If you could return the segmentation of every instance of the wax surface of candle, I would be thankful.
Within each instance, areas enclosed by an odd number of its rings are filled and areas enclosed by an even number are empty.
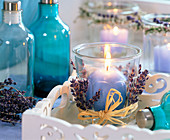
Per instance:
[[[90,76],[88,78],[89,84],[87,94],[86,92],[87,96],[86,99],[88,100],[92,98],[100,88],[101,90],[101,95],[100,99],[96,102],[94,104],[94,110],[97,111],[101,110],[105,110],[105,106],[106,100],[107,95],[110,89],[113,88],[117,90],[122,94],[123,100],[123,102],[115,109],[120,109],[124,107],[125,102],[126,98],[126,85],[125,83],[126,79],[124,75],[116,69],[112,70],[114,71],[98,70],[90,74]],[[118,97],[119,96],[114,96],[115,101],[117,101]]]
[[[154,68],[156,72],[163,72],[170,73],[170,43],[166,44],[168,45],[160,46],[158,46],[154,47]]]
[[[109,29],[105,29],[101,30],[100,34],[100,38],[102,42],[114,42],[123,43],[127,43],[128,41],[128,30],[124,29],[121,29],[116,26],[113,28]]]

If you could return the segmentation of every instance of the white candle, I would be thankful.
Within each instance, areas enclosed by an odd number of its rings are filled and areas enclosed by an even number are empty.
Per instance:
[[[101,29],[100,36],[100,40],[103,42],[112,42],[123,43],[127,43],[128,41],[128,30],[126,29],[121,29],[116,26],[112,29],[113,28],[109,29],[111,28],[106,28],[102,30]]]
[[[163,72],[170,73],[170,43],[166,44],[168,45],[160,46],[158,46],[154,47],[154,68],[156,72]]]

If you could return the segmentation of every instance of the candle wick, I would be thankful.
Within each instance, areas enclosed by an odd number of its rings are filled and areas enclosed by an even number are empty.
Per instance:
[[[109,66],[107,66],[106,69],[107,72],[109,70]]]

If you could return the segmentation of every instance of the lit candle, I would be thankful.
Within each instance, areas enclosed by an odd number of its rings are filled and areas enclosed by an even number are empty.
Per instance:
[[[113,88],[117,90],[122,94],[123,100],[123,102],[115,109],[120,109],[124,107],[125,102],[126,98],[126,85],[125,83],[126,79],[124,75],[119,71],[115,68],[113,69],[109,68],[111,67],[111,56],[110,49],[108,45],[106,45],[105,50],[105,55],[104,55],[106,59],[105,60],[105,69],[103,69],[97,70],[91,73],[88,78],[89,82],[88,90],[86,94],[87,94],[87,100],[91,99],[96,93],[99,89],[101,90],[101,94],[100,99],[96,102],[94,104],[94,110],[97,111],[101,110],[105,110],[105,106],[106,100],[107,95],[110,89]],[[118,95],[115,95],[114,98],[116,102],[118,98]]]
[[[107,5],[108,6],[112,6],[112,2],[108,2]]]
[[[126,29],[121,29],[116,26],[114,28],[110,28],[112,27],[108,25],[103,27],[105,28],[102,30],[101,30],[100,34],[100,38],[102,42],[112,42],[123,43],[127,43],[128,41],[128,30]]]
[[[166,44],[168,45],[160,46],[158,46],[154,47],[154,67],[156,72],[161,72],[170,73],[170,43]]]

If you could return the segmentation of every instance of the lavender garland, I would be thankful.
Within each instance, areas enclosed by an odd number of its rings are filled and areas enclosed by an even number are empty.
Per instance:
[[[133,27],[135,23],[136,27],[137,25],[137,29],[138,29],[142,28],[141,23],[140,17],[138,12],[133,13],[132,15],[122,16],[111,14],[110,15],[108,14],[95,13],[89,12],[84,8],[82,7],[80,7],[80,13],[79,17],[82,18],[87,18],[92,20],[92,23],[97,24],[102,24],[109,23],[111,25],[115,25],[126,24],[133,23]]]
[[[170,32],[170,26],[169,21],[170,23],[170,18],[163,18],[159,20],[160,19],[154,18],[153,17],[153,22],[157,24],[158,25],[163,25],[159,27],[153,27],[149,28],[145,27],[145,34],[152,33],[162,33],[160,32],[166,33]]]
[[[137,30],[141,30],[145,29],[145,33],[146,35],[150,33],[166,33],[170,32],[170,18],[164,18],[160,19],[154,18],[153,21],[155,23],[163,26],[157,27],[148,27],[142,23],[141,16],[145,14],[141,12],[134,12],[133,14],[127,15],[116,15],[107,13],[107,14],[102,13],[98,13],[94,11],[89,10],[90,8],[88,2],[87,2],[83,4],[85,5],[81,7],[80,8],[80,14],[78,18],[86,18],[91,20],[91,23],[88,25],[93,24],[108,24],[112,26],[116,25],[127,24],[133,29]],[[102,5],[101,5],[96,8],[101,8]]]

